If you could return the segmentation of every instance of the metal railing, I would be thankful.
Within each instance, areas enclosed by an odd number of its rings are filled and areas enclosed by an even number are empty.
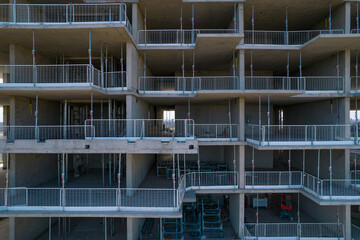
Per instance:
[[[308,76],[304,77],[305,80],[304,84],[304,89],[307,91],[344,91],[345,88],[344,83],[345,85],[344,77],[340,76],[339,77],[335,76]]]
[[[359,34],[360,33],[360,29],[352,29],[351,32],[353,34]]]
[[[235,90],[240,89],[239,77],[235,76],[216,76],[186,77],[145,77],[141,76],[143,77],[139,77],[139,89],[143,94],[147,91],[152,92],[191,92],[205,90]]]
[[[344,239],[344,228],[343,224],[339,223],[257,223],[245,223],[246,232],[245,239],[270,238],[280,237],[307,238],[335,238]]]
[[[303,145],[326,144],[338,144],[349,145],[358,144],[358,125],[267,125],[261,126],[248,124],[246,127],[246,137],[248,141],[261,145],[279,145],[288,144],[292,145],[294,144]]]
[[[95,128],[95,132],[94,136],[87,134],[86,138],[92,137],[93,138],[134,138],[138,139],[147,138],[151,139],[152,138],[194,138],[194,121],[190,119],[180,120],[177,119],[168,121],[159,119],[102,119],[96,119],[92,120],[88,119],[84,122],[86,126],[91,126],[92,124]]]
[[[303,77],[288,77],[268,76],[246,76],[245,79],[245,89],[248,90],[254,90],[252,89],[259,90],[301,90],[305,89],[305,78]]]
[[[303,183],[302,182],[303,178],[302,176],[302,172],[296,171],[273,171],[275,172],[270,171],[266,172],[262,171],[256,171],[252,172],[248,171],[249,172],[245,172],[245,184],[246,188],[255,188],[259,189],[272,188],[302,188]]]
[[[38,126],[2,126],[0,129],[0,134],[3,139],[7,139],[8,141],[21,140],[37,140],[42,141],[56,139],[85,139],[86,134],[90,134],[95,132],[95,128],[91,126],[77,125],[53,125],[55,126],[47,125],[40,125]]]
[[[196,189],[222,189],[229,188],[233,189],[238,187],[238,172],[234,171],[215,171],[211,172],[193,172],[186,174],[186,181],[187,179],[186,186],[187,188]]]
[[[200,140],[209,140],[216,139],[214,140],[229,139],[238,139],[238,125],[236,124],[195,124],[194,127],[195,133],[195,137],[199,139]]]
[[[3,81],[0,86],[21,86],[18,84],[26,84],[26,86],[54,86],[61,85],[65,86],[88,85],[92,85],[104,88],[119,88],[124,89],[126,86],[126,72],[105,72],[101,73],[101,71],[87,64],[66,64],[62,65],[0,65],[0,71],[3,75]]]
[[[323,34],[344,34],[344,30],[340,29],[334,29],[332,30],[316,30],[294,31],[270,31],[254,30],[256,31],[249,30],[245,30],[244,33],[245,44],[250,44],[273,45],[301,45]]]
[[[360,227],[357,226],[353,224],[351,226],[351,239],[354,240],[360,239]]]
[[[127,87],[126,76],[126,72],[124,71],[119,71],[117,72],[104,72],[104,82],[105,88],[123,88]]]
[[[153,29],[149,30],[138,30],[137,36],[138,44],[152,45],[153,44],[163,44],[167,45],[172,44],[180,45],[185,44],[195,44],[196,39],[199,34],[237,34],[239,30],[235,29],[193,29],[195,30],[187,29],[156,29],[156,30]]]
[[[360,76],[352,76],[351,79],[351,91],[359,92],[360,90]]]
[[[111,4],[15,4],[17,5],[9,4],[0,4],[0,22],[13,23],[29,23],[34,24],[45,23],[60,24],[83,23],[110,22],[110,23],[117,22],[125,23],[131,33],[132,29],[127,14],[126,4],[120,3],[113,3]],[[15,6],[16,11],[13,10]]]

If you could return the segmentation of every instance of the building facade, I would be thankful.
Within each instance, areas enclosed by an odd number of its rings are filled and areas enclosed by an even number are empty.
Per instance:
[[[360,89],[358,66],[360,43],[359,2],[348,0],[287,1],[281,0],[147,0],[54,2],[9,0],[0,3],[0,104],[3,108],[3,124],[0,130],[0,150],[4,164],[4,181],[0,189],[0,217],[9,218],[9,239],[198,239],[202,238],[245,239],[360,239],[360,178],[359,161],[360,135],[357,112]]]

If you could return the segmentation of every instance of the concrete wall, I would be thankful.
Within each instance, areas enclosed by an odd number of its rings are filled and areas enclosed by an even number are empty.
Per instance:
[[[338,59],[337,54],[335,54],[331,56],[324,59],[320,59],[319,61],[313,62],[309,65],[307,66],[303,66],[302,72],[303,76],[337,76],[337,65],[339,62],[339,70],[340,76],[343,76],[344,72],[344,52],[340,52],[339,54],[339,58]]]
[[[10,97],[10,124],[15,125],[35,125],[36,100],[32,98],[16,97]],[[60,103],[58,102],[39,99],[38,104],[38,125],[58,125],[60,121]]]
[[[345,161],[345,150],[332,150],[332,161],[333,179],[345,179],[345,170],[344,166],[346,162]],[[318,150],[305,150],[305,172],[315,176],[317,176],[318,156]],[[330,154],[330,150],[320,150],[320,178],[325,179],[329,179]],[[302,171],[303,167],[303,150],[295,150],[297,151],[291,150],[291,160],[292,170],[297,170]],[[289,152],[284,150],[283,164],[287,164],[288,156]]]
[[[272,169],[273,167],[273,151],[260,151],[255,149],[254,156],[255,154],[254,161],[254,165],[255,169]],[[250,169],[252,168],[251,162],[252,160],[252,149],[250,146],[246,146],[245,149],[245,168],[249,170]]]
[[[343,99],[335,99],[331,100],[328,100],[306,103],[287,106],[284,107],[284,124],[286,125],[297,124],[301,125],[312,124],[334,124],[341,123],[345,121],[344,116],[345,118],[344,105],[345,103]],[[331,109],[331,102],[332,104],[332,112]]]
[[[36,239],[44,232],[48,229],[49,223],[49,219],[47,218],[22,218],[16,217],[18,218],[10,218],[9,225],[9,239],[14,240],[21,240]]]
[[[139,186],[145,178],[149,171],[154,165],[155,161],[155,155],[135,154],[127,154],[126,157],[126,186],[129,188],[135,188],[139,187]]]
[[[154,116],[154,107],[150,106],[150,104],[149,104],[143,100],[140,99],[133,96],[127,95],[126,98],[126,118],[129,119],[148,119],[152,117],[150,116]]]
[[[33,64],[32,53],[32,49],[28,49],[16,44],[9,44],[9,57],[10,65],[31,65]],[[35,63],[36,65],[49,64],[53,64],[55,63],[55,59],[56,58],[52,59],[41,54],[39,54],[35,53]]]
[[[57,154],[10,154],[10,158],[9,179],[10,187],[33,187],[46,182],[57,177]]]
[[[190,109],[191,117],[195,122],[196,123],[213,124],[218,123],[227,124],[229,123],[228,116],[228,106],[227,102],[222,104],[191,104]],[[185,119],[187,118],[188,110],[188,105],[182,104],[184,105],[175,105],[175,118],[178,119]]]
[[[245,110],[245,123],[248,124],[258,124],[259,122],[259,104],[251,103],[246,103]],[[261,107],[261,117],[262,125],[267,125],[267,119],[268,105],[263,103],[262,103]],[[273,110],[273,106],[274,105],[270,104],[270,124],[274,124],[275,118],[274,112]],[[263,102],[267,101],[267,97],[262,96],[262,102]],[[271,103],[271,99],[270,98],[270,103]]]

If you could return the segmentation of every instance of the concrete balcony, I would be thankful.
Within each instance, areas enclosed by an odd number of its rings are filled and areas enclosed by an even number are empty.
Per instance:
[[[244,30],[245,35],[244,36],[245,44],[262,45],[302,45],[320,36],[327,35],[335,35],[344,34],[344,30],[340,29],[333,29],[331,30],[327,29],[322,30],[315,30],[293,31],[273,31],[253,30],[255,31],[249,30]]]
[[[197,42],[199,38],[214,38],[218,37],[227,38],[238,38],[239,34],[237,29],[182,29],[162,29],[156,30],[153,29],[149,30],[139,30],[137,34],[138,44],[140,46],[148,47],[155,46],[161,46],[174,47],[182,46],[193,47]],[[239,43],[241,39],[237,40],[237,44]]]
[[[333,240],[338,239],[342,240],[345,239],[344,228],[343,224],[339,223],[246,223],[244,229],[244,239],[248,240],[259,239],[267,240],[268,239],[282,239],[286,240],[301,239],[314,239]]]
[[[23,25],[21,24],[34,25],[71,25],[69,24],[81,25],[101,23],[120,23],[126,26],[131,34],[132,30],[132,27],[126,13],[127,11],[126,4],[120,3],[116,3],[112,4],[0,4],[0,24],[6,24],[11,25],[16,24]]]
[[[329,204],[332,202],[346,202],[350,204],[357,204],[360,200],[360,189],[359,187],[360,179],[356,180],[352,179],[321,179],[310,174],[297,171],[285,171],[279,172],[275,171],[261,172],[257,171],[251,172],[250,171],[245,173],[245,189],[254,192],[263,192],[274,191],[281,192],[285,191],[300,192],[320,203]]]
[[[260,147],[296,147],[300,146],[304,147],[321,146],[355,146],[359,145],[358,136],[358,125],[269,125],[261,126],[248,124],[246,127],[246,141],[252,145]]]
[[[245,90],[254,91],[299,91],[312,94],[313,93],[344,93],[344,78],[340,76],[309,76],[297,77],[275,76],[245,76]]]
[[[0,85],[0,90],[13,90],[26,89],[30,90],[33,89],[42,90],[56,89],[61,90],[69,88],[70,89],[77,89],[93,87],[97,89],[121,90],[126,91],[127,89],[126,72],[122,71],[112,72],[102,72],[91,65],[87,64],[67,64],[63,65],[1,65],[0,70],[4,77],[3,81]]]

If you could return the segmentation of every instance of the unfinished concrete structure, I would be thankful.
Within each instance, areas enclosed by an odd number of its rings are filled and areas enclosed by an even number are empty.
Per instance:
[[[360,239],[360,232],[357,207],[360,203],[359,138],[357,100],[359,94],[358,51],[360,46],[359,9],[357,1],[330,0],[302,1],[268,0],[151,0],[103,1],[83,0],[75,3],[9,0],[0,5],[0,103],[4,108],[4,123],[1,129],[0,149],[6,166],[5,186],[0,189],[0,217],[9,217],[9,235],[11,239],[103,238],[108,239],[198,239],[202,236],[229,239]]]

